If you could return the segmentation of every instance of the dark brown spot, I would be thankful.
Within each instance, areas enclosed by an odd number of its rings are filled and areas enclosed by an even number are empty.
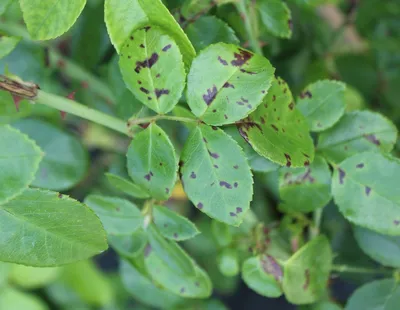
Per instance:
[[[286,159],[287,162],[286,165],[288,167],[292,166],[291,165],[291,156],[289,154],[285,153],[284,154],[284,155]]]
[[[304,166],[309,166],[310,164],[309,160],[307,160],[304,162]]]
[[[252,109],[252,105],[248,104],[247,107],[250,109]]]
[[[161,166],[163,166],[163,163],[161,162],[158,164]]]
[[[236,213],[232,212],[229,213],[231,217],[235,217],[236,215]]]
[[[309,158],[310,156],[308,154],[302,153],[306,158]]]
[[[364,167],[364,163],[359,163],[361,164],[357,164],[356,167],[357,168],[361,169],[362,168]]]
[[[141,84],[143,83],[139,80],[137,81],[140,86]]]
[[[130,40],[134,40],[134,37],[132,36],[130,36]]]
[[[203,136],[203,141],[206,143],[208,143],[207,139],[204,137]]]
[[[198,210],[199,209],[202,209],[203,207],[203,205],[200,201],[197,205]]]
[[[398,226],[400,223],[400,221],[399,220],[395,220],[393,221],[394,225]]]
[[[238,165],[234,165],[233,167],[234,169],[238,169],[240,167]]]
[[[144,129],[146,129],[150,124],[150,122],[145,123],[139,124],[140,127]]]
[[[180,292],[182,295],[185,291],[185,288],[183,286],[180,290]]]
[[[150,181],[152,176],[153,176],[153,174],[150,170],[149,174],[147,174],[143,177],[146,179],[149,181]]]
[[[149,90],[145,89],[147,88],[141,87],[140,86],[140,91],[141,91],[146,94],[149,94]]]
[[[344,179],[346,175],[345,171],[340,168],[338,168],[339,176],[339,183],[342,184],[343,184]]]
[[[143,62],[139,61],[136,62],[136,66],[135,71],[136,73],[140,73],[141,69],[145,68],[149,68],[149,69],[158,61],[159,57],[157,53],[153,53],[150,58],[144,60]]]
[[[215,164],[212,166],[217,169],[219,168],[219,166]]]
[[[142,44],[138,45],[142,48],[145,48],[144,44]]]
[[[236,209],[236,213],[241,213],[242,212],[242,208],[238,207]]]
[[[265,124],[265,120],[264,117],[260,117],[260,120],[262,124]]]
[[[151,26],[146,26],[142,28],[140,28],[146,31],[147,33],[151,28]]]
[[[223,86],[223,88],[233,88],[234,89],[235,88],[233,84],[231,84],[228,82],[226,82]]]
[[[190,176],[192,179],[196,179],[197,176],[196,176],[195,172],[192,171]]]
[[[228,117],[225,113],[224,115],[224,118],[227,119],[228,119]]]
[[[60,193],[58,193],[57,197],[58,195],[58,199],[59,197],[60,199],[64,196]]]
[[[263,93],[261,94],[265,94],[265,90],[260,91]]]
[[[310,91],[304,91],[306,92],[302,92],[300,95],[300,98],[303,99],[307,97],[310,98],[312,98],[312,95]]]
[[[273,124],[271,124],[271,127],[277,132],[280,130]]]
[[[307,290],[308,286],[309,288],[310,280],[310,273],[309,269],[306,269],[305,272],[305,278],[306,278],[305,282],[303,286],[303,290]]]
[[[155,89],[155,93],[158,100],[162,95],[167,95],[171,92],[167,89]]]
[[[214,126],[212,126],[213,131],[214,130],[218,130],[218,127]]]
[[[229,65],[228,64],[228,62],[220,57],[219,55],[218,58],[219,62],[225,66]]]
[[[219,154],[217,153],[213,153],[209,151],[208,151],[210,156],[216,159],[220,158],[219,157]]]
[[[265,273],[273,275],[276,280],[280,282],[281,281],[283,277],[283,273],[282,269],[275,259],[271,256],[267,254],[263,254],[260,259],[261,261],[261,265],[262,269]]]
[[[380,146],[381,143],[380,142],[376,137],[374,134],[371,134],[367,135],[365,134],[363,135],[364,137],[365,138],[372,143],[378,146]]]
[[[173,45],[169,44],[165,46],[162,50],[164,52],[168,51],[172,46]]]
[[[244,103],[248,103],[249,101],[243,97],[241,97],[241,99]]]
[[[150,97],[147,97],[148,100],[152,100],[152,97],[148,96]]]
[[[234,182],[234,187],[237,188],[238,187],[238,183],[236,182]]]
[[[217,89],[215,85],[213,85],[213,88],[207,89],[207,94],[205,94],[203,95],[203,99],[207,105],[210,105],[212,102],[216,97],[217,93]]]
[[[240,101],[237,101],[237,104],[242,106],[246,104]]]
[[[158,74],[157,73],[156,78],[160,78],[160,74]]]
[[[152,248],[150,244],[147,244],[147,245],[144,251],[144,256],[147,257],[148,257],[152,250]]]
[[[365,188],[365,192],[368,197],[371,191],[371,188],[367,186]]]
[[[272,100],[272,101],[276,101],[276,95],[273,95]]]
[[[168,195],[170,191],[169,188],[165,188],[166,195],[167,193]]]
[[[244,65],[247,61],[253,57],[253,54],[249,52],[239,48],[239,53],[234,53],[234,60],[230,61],[233,66],[240,66]]]
[[[241,72],[251,75],[255,75],[257,73],[243,69],[240,69]]]
[[[218,111],[215,109],[212,110],[213,114],[214,113]]]
[[[294,106],[294,102],[291,102],[288,107],[289,107],[290,110],[293,110]]]
[[[227,182],[223,181],[220,181],[219,184],[221,187],[224,187],[228,189],[232,189],[232,185]]]

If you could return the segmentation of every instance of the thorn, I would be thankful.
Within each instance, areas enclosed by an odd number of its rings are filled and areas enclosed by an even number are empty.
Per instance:
[[[19,112],[19,109],[20,103],[23,99],[23,98],[16,95],[12,94],[13,99],[17,112]]]

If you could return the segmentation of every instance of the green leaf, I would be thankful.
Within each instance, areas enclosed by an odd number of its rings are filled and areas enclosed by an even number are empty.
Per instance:
[[[166,238],[172,240],[181,241],[192,238],[200,233],[199,232],[195,225],[190,221],[186,218],[180,215],[164,206],[153,206],[153,214],[154,222],[160,233]]]
[[[7,203],[0,206],[0,260],[3,261],[40,267],[47,267],[70,263],[84,259],[100,253],[107,249],[107,245],[104,231],[100,221],[97,217],[89,208],[73,199],[54,192],[39,190],[27,189],[20,195]]]
[[[165,257],[159,256],[152,246],[148,245],[145,250],[145,263],[148,272],[154,281],[158,283],[167,290],[175,294],[183,297],[198,298],[206,298],[210,296],[212,291],[212,284],[207,274],[201,269],[197,265],[193,265],[196,271],[192,274],[183,274],[171,268],[165,261]]]
[[[283,290],[288,301],[294,304],[305,304],[317,301],[325,291],[330,272],[332,260],[332,252],[328,240],[325,236],[320,235],[307,243],[301,248],[285,263],[283,281]]]
[[[357,289],[353,294],[348,301],[346,305],[345,310],[360,310],[358,309],[372,310],[376,309],[383,310],[397,310],[400,303],[400,286],[396,283],[394,279],[386,279],[382,280],[377,280],[366,284]]]
[[[70,29],[73,24],[74,24],[81,13],[86,3],[86,0],[76,0],[72,1],[68,0],[57,0],[56,2],[52,0],[21,0],[19,1],[25,22],[32,39],[37,40],[47,40],[55,38],[61,35]]]
[[[30,183],[34,180],[34,176],[39,167],[39,163],[43,156],[41,149],[30,139],[19,131],[7,125],[0,126],[0,178],[0,204],[4,203],[18,195],[27,188]]]
[[[266,297],[270,298],[274,298],[278,297],[282,295],[282,290],[280,282],[282,281],[282,272],[281,268],[271,256],[267,255],[263,255],[249,258],[243,263],[242,270],[242,276],[245,283],[253,290],[259,294]]]
[[[158,257],[164,262],[162,263],[177,274],[188,275],[192,276],[196,273],[194,264],[190,257],[186,253],[182,248],[173,241],[166,240],[160,233],[157,228],[151,225],[147,229],[147,234],[149,242],[149,246],[145,249],[145,256],[147,251],[152,251],[156,252]]]
[[[279,187],[280,196],[283,202],[280,206],[280,209],[285,211],[304,212],[310,212],[323,207],[331,200],[331,174],[330,169],[324,158],[316,156],[313,162],[310,166],[301,168],[287,168],[285,167],[280,170]]]
[[[375,113],[368,111],[354,111],[356,112],[345,113],[339,122],[333,127],[321,133],[318,139],[318,149],[330,162],[338,163],[351,156],[365,151],[380,150],[384,152],[391,152],[397,139],[397,130],[393,123],[388,119],[380,114]]]
[[[97,195],[90,195],[85,198],[84,203],[92,209],[100,219],[107,233],[111,235],[128,235],[133,233],[139,229],[143,224],[143,216],[140,211],[136,206],[136,205],[129,201],[121,198],[101,196]]]
[[[253,182],[250,168],[242,151],[235,141],[221,130],[215,127],[212,128],[205,125],[200,125],[193,130],[186,142],[181,157],[181,177],[185,191],[192,202],[197,208],[211,217],[228,224],[238,226],[242,221],[244,215],[249,208],[253,192]]]
[[[351,222],[355,224],[375,231],[383,234],[394,235],[400,235],[400,199],[398,187],[400,172],[400,160],[388,156],[383,154],[372,152],[365,152],[353,156],[343,161],[340,165],[335,167],[332,182],[332,192],[336,203],[339,207],[340,212]]]
[[[125,89],[121,95],[118,98],[116,102],[116,112],[117,116],[127,121],[131,118],[136,116],[141,112],[143,108],[143,104],[132,94],[132,92],[127,89]]]
[[[400,237],[389,236],[377,233],[373,231],[360,227],[355,226],[353,230],[355,238],[358,244],[363,251],[370,257],[381,264],[387,266],[396,268],[400,268]]]
[[[309,134],[308,127],[304,118],[296,108],[290,91],[286,82],[279,78],[275,78],[272,85],[261,106],[246,119],[242,123],[239,129],[241,134],[251,145],[257,153],[281,165],[285,165],[288,167],[300,167],[309,165],[313,161],[314,155],[314,149],[313,142]]]
[[[119,64],[124,81],[128,88],[142,103],[158,113],[163,114],[172,110],[182,95],[183,90],[185,86],[185,79],[186,73],[179,48],[172,38],[159,28],[152,26],[147,26],[134,31],[121,49],[120,59]]]
[[[222,274],[227,277],[232,277],[238,275],[239,271],[239,259],[237,249],[225,248],[219,254],[217,258],[218,266],[219,269]]]
[[[301,113],[305,116],[311,130],[317,132],[323,131],[333,126],[342,116],[345,110],[345,105],[344,96],[346,87],[344,83],[331,80],[322,80],[309,85],[303,90],[297,101],[297,107]]]
[[[2,0],[2,2],[0,4],[0,16],[4,13],[5,13],[8,7],[11,3],[12,2],[14,1],[12,0]]]
[[[239,40],[232,29],[224,22],[220,19],[213,16],[202,16],[194,22],[187,27],[186,32],[190,40],[193,44],[196,50],[196,51],[200,51],[212,44],[221,42],[239,45]]]
[[[147,278],[132,264],[125,260],[122,260],[120,264],[120,275],[123,283],[128,292],[136,299],[142,303],[151,306],[159,308],[171,308],[175,305],[182,302],[181,298],[155,285],[152,281]]]
[[[267,30],[269,32],[276,36],[283,38],[290,38],[292,34],[292,24],[291,13],[286,3],[281,0],[261,0],[256,2],[256,7],[260,15],[261,22]]]
[[[232,242],[233,240],[233,236],[231,228],[231,226],[227,224],[217,221],[212,221],[211,226],[211,231],[215,240],[220,247],[225,247],[229,246]]]
[[[50,124],[39,120],[30,119],[17,122],[14,126],[34,140],[44,152],[45,155],[39,166],[39,169],[33,182],[32,185],[48,189],[62,191],[73,187],[81,181],[86,175],[88,168],[88,153],[78,138],[69,134]]]
[[[59,276],[61,270],[59,267],[51,268],[46,268],[32,267],[21,265],[12,265],[10,276],[10,281],[14,284],[25,289],[35,289],[49,285],[52,282]]]
[[[128,39],[133,31],[146,24],[150,24],[158,26],[168,33],[178,45],[183,56],[183,60],[186,66],[189,67],[196,53],[191,43],[179,25],[160,0],[105,0],[105,19],[111,41],[119,53],[124,44]]]
[[[120,255],[124,257],[133,258],[137,256],[142,252],[145,247],[147,243],[147,235],[141,228],[132,234],[128,235],[109,235],[108,238],[109,243]]]
[[[111,185],[112,185],[119,190],[120,190],[126,194],[136,198],[143,199],[148,198],[151,196],[150,195],[137,185],[117,175],[110,173],[105,173],[106,176]]]
[[[2,35],[0,31],[0,59],[4,57],[10,53],[15,47],[19,42],[22,39],[18,37],[8,36]],[[1,8],[0,6],[0,10],[1,12]],[[1,3],[0,5],[1,7]]]
[[[0,91],[0,125],[7,124],[12,122],[16,120],[27,116],[31,114],[32,108],[32,104],[30,104],[28,100],[23,100],[19,103],[18,110],[14,103],[12,95],[6,91]]]
[[[34,295],[21,292],[11,287],[8,287],[0,291],[0,309],[15,310],[27,309],[32,310],[47,310],[49,309],[46,304]]]
[[[200,53],[193,62],[188,78],[187,95],[188,104],[195,115],[208,124],[213,125],[220,125],[233,123],[245,117],[260,105],[266,93],[270,87],[273,77],[274,69],[266,58],[243,49],[234,45],[222,43],[218,43],[207,48]]]
[[[176,156],[174,148],[166,133],[158,126],[152,122],[146,129],[134,136],[127,153],[127,162],[128,172],[130,176],[136,184],[147,191],[151,197],[161,200],[166,200],[170,196],[176,180],[176,176],[178,168]]]
[[[311,305],[303,306],[300,307],[299,310],[342,310],[343,308],[337,304],[333,302],[327,301],[322,301]]]

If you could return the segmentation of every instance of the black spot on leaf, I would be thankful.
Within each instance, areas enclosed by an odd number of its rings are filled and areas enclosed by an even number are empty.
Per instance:
[[[157,53],[153,53],[150,58],[146,59],[145,60],[141,62],[142,61],[137,61],[136,64],[135,72],[138,73],[144,68],[150,68],[158,61],[159,57]]]
[[[261,265],[262,269],[266,274],[270,274],[273,275],[276,280],[280,282],[281,281],[283,277],[283,273],[282,269],[275,259],[271,256],[267,254],[265,254],[261,256]]]
[[[247,61],[253,57],[253,54],[249,52],[242,49],[239,49],[239,53],[234,53],[234,60],[230,61],[233,66],[240,66],[244,65]]]
[[[152,250],[152,248],[150,244],[147,244],[147,245],[144,251],[144,256],[147,257],[149,256]]]
[[[195,172],[192,171],[190,176],[192,179],[196,179],[197,176],[196,176]]]
[[[173,45],[169,44],[165,46],[162,50],[164,52],[168,51],[172,46]]]
[[[151,26],[146,26],[140,29],[147,31],[145,32],[148,32],[151,28]]]
[[[237,188],[238,187],[238,183],[236,182],[234,182],[234,187]]]
[[[145,179],[149,181],[150,181],[152,176],[153,176],[153,174],[150,170],[150,172],[144,176]]]
[[[345,171],[340,168],[338,169],[339,175],[339,183],[342,184],[343,184],[344,179],[346,175]]]
[[[232,212],[229,213],[231,217],[235,217],[236,215],[236,213]]]
[[[241,213],[242,212],[242,208],[238,207],[236,209],[236,213]]]
[[[305,282],[303,286],[303,290],[307,290],[308,286],[309,288],[310,280],[310,273],[309,269],[306,269],[305,272]]]
[[[140,46],[139,44],[140,48],[145,48],[144,44],[140,44]]]
[[[288,107],[289,107],[290,110],[293,110],[294,108],[294,102],[291,102]]]
[[[223,86],[223,88],[233,88],[234,89],[235,88],[233,84],[231,84],[228,82],[226,82]]]
[[[303,99],[307,97],[310,98],[312,98],[312,95],[310,91],[304,91],[306,92],[302,92],[300,95],[300,98]]]
[[[271,124],[271,127],[277,132],[280,130],[273,124]]]
[[[284,154],[284,155],[286,159],[287,162],[286,165],[288,167],[292,166],[291,165],[291,156],[289,154],[285,153]]]
[[[209,151],[208,151],[210,156],[216,159],[220,158],[219,157],[219,154],[217,153],[213,153]]]
[[[155,93],[158,100],[162,95],[167,95],[171,92],[167,89],[155,89]]]
[[[367,186],[365,186],[365,192],[368,197],[370,193],[371,192],[371,188]]]
[[[203,95],[203,99],[207,105],[210,105],[212,102],[216,97],[217,93],[217,89],[215,85],[213,85],[213,88],[207,89],[207,94],[205,94]]]
[[[257,73],[243,69],[240,69],[241,72],[251,75],[255,75]]]
[[[198,210],[199,209],[202,209],[203,207],[203,203],[199,202],[197,205]]]
[[[141,87],[140,86],[140,91],[141,91],[146,94],[149,94],[149,90],[145,89],[147,88]]]
[[[364,163],[359,163],[361,164],[357,164],[356,167],[356,168],[360,169],[364,167]]]
[[[380,142],[376,137],[374,134],[368,134],[370,135],[365,134],[363,135],[365,139],[366,139],[372,143],[378,146],[380,146],[381,143]]]
[[[233,167],[234,169],[238,169],[240,167],[238,165],[234,165]]]
[[[218,61],[225,66],[229,65],[228,64],[228,62],[220,57],[219,55],[218,57]]]
[[[224,187],[228,189],[232,189],[232,185],[225,181],[220,181],[220,183],[219,183],[221,187]]]

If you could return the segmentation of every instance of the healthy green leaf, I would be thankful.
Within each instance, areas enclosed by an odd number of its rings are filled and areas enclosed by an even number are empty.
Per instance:
[[[32,185],[48,189],[61,191],[71,188],[80,182],[86,175],[88,168],[88,153],[81,143],[76,137],[69,134],[50,124],[40,120],[28,119],[16,123],[13,125],[34,140],[44,152],[45,155],[39,166],[39,169],[33,182]]]
[[[271,84],[273,77],[274,69],[266,58],[250,52],[234,45],[222,43],[218,43],[207,48],[200,53],[193,62],[188,78],[187,96],[188,104],[195,115],[208,124],[213,125],[220,125],[233,123],[245,117],[260,105]]]
[[[194,129],[185,144],[181,157],[181,177],[185,191],[192,202],[197,208],[211,217],[228,224],[238,226],[242,221],[245,214],[249,207],[253,192],[252,186],[253,182],[250,168],[242,151],[235,141],[221,130],[215,127],[212,128],[206,125],[200,125]]]
[[[31,189],[27,189],[21,194],[7,203],[0,206],[0,260],[39,267],[47,267],[70,263],[84,259],[100,253],[107,249],[107,245],[104,231],[100,221],[94,213],[86,206],[68,197],[54,192]]]
[[[233,240],[233,236],[231,228],[232,226],[229,225],[218,221],[213,220],[211,224],[211,231],[216,242],[220,247],[225,247],[229,246],[232,242]]]
[[[226,23],[219,19],[214,16],[202,16],[194,22],[187,27],[186,32],[190,40],[193,44],[195,48],[198,52],[204,49],[210,45],[217,43],[222,42],[230,44],[239,45],[239,40],[232,29]]]
[[[6,36],[2,35],[1,31],[0,33],[0,59],[4,57],[10,53],[15,47],[19,42],[22,39],[18,37]],[[1,8],[0,6],[0,10],[1,12]],[[0,5],[1,7],[1,3]]]
[[[0,309],[15,310],[27,309],[32,310],[48,310],[47,305],[37,297],[34,295],[22,292],[19,291],[11,287],[8,287],[0,291]]]
[[[283,201],[279,208],[285,211],[302,212],[310,212],[323,207],[331,200],[331,174],[330,169],[323,157],[316,156],[313,162],[310,166],[301,168],[287,168],[285,167],[280,170],[279,187],[280,196]]]
[[[330,272],[332,260],[332,252],[328,240],[325,236],[320,235],[307,243],[301,248],[285,263],[283,279],[283,290],[288,301],[295,304],[305,304],[315,302],[319,299],[324,292],[326,287]]]
[[[320,132],[332,127],[342,116],[345,110],[345,104],[344,97],[346,85],[341,82],[330,80],[322,80],[307,86],[301,93],[297,101],[297,107],[307,120],[311,131]]]
[[[273,258],[269,255],[262,255],[260,256],[252,257],[247,259],[243,264],[242,271],[242,275],[243,279],[248,286],[259,294],[266,297],[270,298],[274,298],[278,297],[282,295],[282,290],[280,282],[282,281],[282,272],[281,268]]]
[[[10,281],[14,284],[25,289],[35,289],[49,285],[52,282],[60,275],[61,268],[57,267],[51,268],[44,268],[32,267],[21,265],[16,265],[12,265],[10,276]]]
[[[400,235],[400,199],[398,187],[400,172],[400,162],[399,160],[380,153],[370,152],[365,152],[353,156],[343,161],[340,165],[335,167],[332,182],[332,192],[336,203],[339,207],[340,212],[351,222],[355,224],[375,231],[379,233],[391,235]]]
[[[222,252],[218,254],[217,260],[219,269],[222,274],[227,277],[232,277],[238,275],[239,271],[239,260],[238,253],[235,249],[227,248],[226,248],[222,250]]]
[[[313,161],[314,155],[314,149],[313,142],[309,134],[308,127],[304,118],[296,108],[290,91],[286,82],[279,78],[273,80],[272,85],[267,95],[264,99],[263,104],[258,107],[256,111],[249,115],[241,124],[239,128],[241,134],[251,145],[257,153],[279,164],[289,167],[300,167],[309,165]]]
[[[85,198],[84,203],[92,209],[100,219],[107,233],[111,235],[128,235],[133,233],[139,229],[143,224],[143,216],[140,211],[136,206],[136,205],[129,201],[121,198],[101,196],[97,195],[90,195]]]
[[[43,156],[41,149],[30,139],[19,131],[7,125],[2,125],[0,128],[0,183],[0,204],[2,204],[18,195],[27,188],[30,183],[34,180],[34,176],[39,167],[39,163]]]
[[[128,292],[136,299],[142,303],[155,307],[160,308],[171,308],[175,305],[182,302],[181,298],[157,286],[150,280],[146,277],[132,264],[125,260],[122,260],[120,264],[120,275],[123,283]]]
[[[168,239],[177,241],[181,241],[192,238],[198,234],[199,232],[194,224],[186,218],[180,215],[176,212],[170,210],[164,206],[153,206],[153,215],[154,223],[160,232],[164,237]]]
[[[136,135],[131,142],[127,155],[127,162],[128,172],[130,176],[137,185],[144,189],[153,197],[159,200],[166,200],[170,195],[176,180],[176,173],[178,169],[177,161],[174,148],[166,133],[158,126],[152,122],[146,129]]]
[[[189,20],[195,19],[198,15],[207,13],[212,7],[213,5],[217,4],[217,1],[211,0],[182,0],[183,3],[180,9],[180,13],[184,19]]]
[[[29,103],[28,100],[23,100],[19,102],[18,109],[14,103],[12,95],[8,92],[4,91],[0,91],[0,125],[8,124],[16,120],[27,116],[31,114],[32,108],[32,104]]]
[[[384,152],[389,152],[392,150],[397,138],[397,129],[390,120],[379,114],[368,111],[356,111],[354,112],[346,113],[335,126],[321,133],[318,139],[318,150],[331,162],[338,163],[351,156],[364,151],[380,150]]]
[[[52,0],[21,0],[19,1],[25,22],[32,39],[37,40],[47,40],[55,38],[61,35],[70,29],[73,24],[74,24],[81,13],[86,3],[86,0],[76,0],[72,1],[68,0],[57,0],[56,2]]]
[[[284,1],[280,0],[260,0],[256,2],[256,7],[260,15],[261,20],[262,24],[266,27],[267,31],[271,33],[276,36],[283,38],[290,38],[292,34],[292,24],[291,13],[288,7]]]
[[[185,65],[189,67],[196,53],[191,43],[179,25],[160,0],[105,0],[105,19],[109,35],[115,48],[119,52],[124,44],[129,38],[133,31],[146,24],[150,24],[158,26],[168,33],[177,43],[182,54]]]
[[[165,263],[164,257],[158,255],[158,253],[154,250],[152,246],[148,245],[145,250],[145,263],[148,272],[154,281],[158,283],[167,290],[175,294],[183,297],[198,298],[206,298],[210,296],[212,291],[212,284],[207,274],[196,265],[192,265],[195,269],[195,273],[187,275],[177,272]]]
[[[142,111],[144,107],[140,100],[137,99],[132,93],[132,92],[127,89],[125,89],[121,95],[117,98],[116,105],[116,112],[117,116],[127,121],[131,118],[137,116]]]
[[[109,235],[108,238],[109,243],[121,256],[129,258],[133,258],[137,256],[142,252],[145,247],[147,243],[147,236],[145,232],[141,229],[140,229],[130,235]]]
[[[142,103],[158,113],[166,113],[172,110],[177,103],[182,94],[185,84],[185,69],[181,54],[178,46],[171,37],[158,27],[151,26],[147,26],[134,31],[129,38],[121,48],[121,51],[119,64],[124,81],[129,89]]]
[[[337,304],[333,302],[327,301],[322,301],[311,305],[303,306],[299,307],[299,310],[342,310],[343,308]]]
[[[363,251],[370,257],[376,261],[383,265],[396,268],[400,268],[400,237],[389,236],[381,234],[375,232],[361,227],[355,226],[353,229],[355,238],[358,244]]]
[[[6,13],[6,11],[8,7],[11,3],[14,0],[3,0],[0,4],[0,17],[5,11]]]
[[[137,185],[117,175],[111,173],[107,173],[105,174],[111,185],[112,185],[119,190],[133,197],[141,199],[149,198],[151,196],[147,193]]]
[[[373,310],[377,309],[382,310],[397,310],[400,303],[400,286],[396,283],[394,279],[385,279],[383,280],[377,280],[366,284],[357,289],[353,294],[348,301],[346,305],[345,310],[357,310],[362,309],[369,310]]]

